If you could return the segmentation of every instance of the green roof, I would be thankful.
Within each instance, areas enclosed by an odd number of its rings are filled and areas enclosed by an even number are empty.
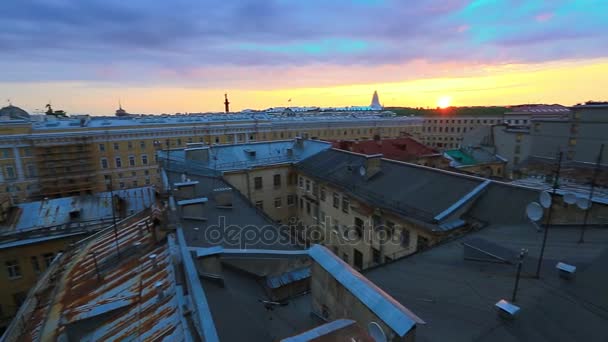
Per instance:
[[[464,165],[474,165],[478,163],[472,156],[459,149],[456,149],[452,150],[448,150],[443,153],[447,154],[450,157],[457,161],[459,164]]]

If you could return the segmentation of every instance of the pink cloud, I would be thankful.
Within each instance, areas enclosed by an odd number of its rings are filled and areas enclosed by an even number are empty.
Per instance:
[[[549,13],[544,13],[538,14],[535,18],[537,22],[546,22],[552,19],[554,15],[553,13],[547,12]]]
[[[462,33],[468,31],[470,28],[470,26],[466,24],[462,25],[461,25],[457,27],[457,32]]]

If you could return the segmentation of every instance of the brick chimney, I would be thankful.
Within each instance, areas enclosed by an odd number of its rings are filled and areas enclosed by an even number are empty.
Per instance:
[[[381,160],[384,156],[381,154],[373,154],[375,155],[371,155],[364,157],[366,158],[365,163],[365,175],[366,179],[370,179],[371,178],[381,171]]]

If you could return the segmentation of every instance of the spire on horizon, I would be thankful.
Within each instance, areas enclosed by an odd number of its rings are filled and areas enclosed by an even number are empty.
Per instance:
[[[380,104],[378,92],[376,91],[374,91],[371,104],[370,107],[374,110],[380,110],[383,108],[381,104]]]

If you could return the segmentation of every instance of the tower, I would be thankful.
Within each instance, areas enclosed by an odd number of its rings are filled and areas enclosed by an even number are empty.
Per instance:
[[[372,96],[372,101],[370,106],[372,110],[380,110],[382,109],[382,105],[380,104],[379,97],[377,91],[374,91],[373,98]]]
[[[225,112],[228,113],[230,112],[229,107],[230,103],[227,96],[227,93],[225,93],[225,99],[224,103],[225,107]]]

